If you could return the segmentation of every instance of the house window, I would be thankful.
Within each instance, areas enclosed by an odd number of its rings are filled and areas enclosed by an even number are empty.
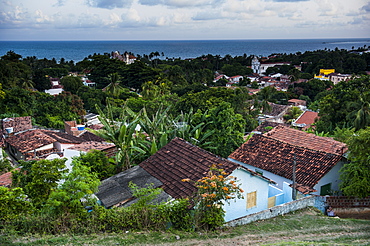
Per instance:
[[[257,191],[255,191],[253,192],[247,193],[247,209],[249,209],[257,206],[257,195],[256,197]]]

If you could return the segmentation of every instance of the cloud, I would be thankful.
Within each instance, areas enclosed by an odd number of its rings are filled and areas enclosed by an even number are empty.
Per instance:
[[[316,0],[316,2],[318,6],[318,11],[320,14],[320,16],[333,16],[331,17],[338,15],[338,5],[328,0]]]
[[[202,12],[198,12],[193,18],[192,16],[192,20],[200,21],[205,20],[212,20],[223,19],[225,18],[220,11],[215,12],[213,11],[204,11]]]
[[[159,1],[151,0],[139,0],[139,3],[143,5],[153,6],[156,5],[162,5],[167,6],[171,8],[188,8],[204,6],[211,6],[216,7],[224,3],[226,1],[224,0],[174,0],[157,0]]]
[[[361,12],[362,11],[366,13],[370,13],[370,2],[369,2],[361,8]]]
[[[4,28],[10,28],[15,27],[20,25],[25,21],[26,21],[29,16],[29,15],[28,11],[23,9],[23,7],[19,6],[9,6],[12,8],[8,11],[0,11],[0,23],[3,29]]]
[[[38,24],[50,23],[52,20],[48,15],[44,15],[42,11],[40,10],[36,10],[35,15],[35,22]]]
[[[271,0],[274,2],[300,2],[309,1],[311,0]]]
[[[86,0],[87,5],[91,7],[102,8],[108,9],[121,8],[127,8],[131,6],[133,2],[133,0]]]
[[[60,7],[65,5],[66,1],[67,0],[57,0],[57,2],[54,6]]]

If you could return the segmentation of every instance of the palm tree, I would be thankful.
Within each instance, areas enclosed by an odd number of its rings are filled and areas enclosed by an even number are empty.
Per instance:
[[[359,109],[356,111],[352,112],[353,115],[355,112],[355,118],[353,122],[353,124],[355,128],[356,131],[364,128],[370,124],[370,93],[365,93],[367,94],[361,94],[359,97],[359,101],[356,102],[357,105],[359,105]]]
[[[120,86],[120,75],[117,73],[113,73],[109,75],[108,76],[109,81],[110,79],[110,83],[109,85],[105,87],[105,91],[109,94],[110,94],[115,97],[117,97],[121,94],[124,89],[124,88]]]
[[[21,85],[24,89],[28,90],[32,90],[33,89],[35,85],[33,81],[31,80],[29,75],[28,74],[24,74],[22,78],[20,80],[22,84]]]
[[[142,86],[142,91],[141,93],[144,99],[146,99],[150,100],[156,98],[159,94],[159,87],[152,82],[153,81],[147,81],[149,82],[145,82]]]

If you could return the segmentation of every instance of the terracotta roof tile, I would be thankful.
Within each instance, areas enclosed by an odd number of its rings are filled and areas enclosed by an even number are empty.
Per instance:
[[[339,155],[314,150],[296,146],[279,140],[273,139],[264,135],[256,134],[230,155],[229,158],[239,161],[270,172],[282,177],[292,180],[292,166],[294,155],[296,156],[296,180],[299,184],[310,187],[312,188],[326,173],[340,161],[342,157]]]
[[[56,131],[44,130],[43,131],[44,133],[54,139],[60,143],[65,143],[78,144],[84,142],[84,139],[82,139],[78,137],[61,132]]]
[[[192,183],[187,182],[183,182],[180,180],[187,178],[191,180],[196,181],[207,175],[210,167],[214,164],[221,164],[219,167],[225,170],[225,172],[230,173],[238,167],[240,167],[240,165],[215,155],[189,143],[184,140],[179,138],[175,138],[169,143],[139,165],[150,174],[162,182],[164,191],[174,198],[178,198],[190,196],[197,190]]]
[[[302,124],[311,125],[316,122],[314,121],[319,118],[318,113],[313,111],[304,111],[294,123],[297,124]]]
[[[103,142],[107,141],[105,139],[98,136],[88,131],[86,131],[81,134],[81,135],[77,136],[85,141],[92,141],[99,142]]]
[[[18,149],[22,153],[34,150],[43,146],[56,142],[56,140],[46,134],[41,130],[31,130],[29,131],[24,132],[14,135],[13,135],[5,139],[5,141],[14,147]]]
[[[8,173],[5,173],[1,175],[0,176],[0,186],[10,187],[12,183],[12,173],[10,172],[6,172]]]
[[[340,142],[328,137],[324,137],[316,136],[315,134],[307,133],[306,132],[283,126],[278,126],[263,135],[276,139],[293,145],[311,149],[314,150],[321,151],[334,154],[343,155],[348,149],[345,143]]]

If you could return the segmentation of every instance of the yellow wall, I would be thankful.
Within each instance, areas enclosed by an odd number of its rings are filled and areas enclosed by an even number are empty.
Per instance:
[[[335,69],[320,69],[320,74],[329,75],[327,74],[335,73]]]

